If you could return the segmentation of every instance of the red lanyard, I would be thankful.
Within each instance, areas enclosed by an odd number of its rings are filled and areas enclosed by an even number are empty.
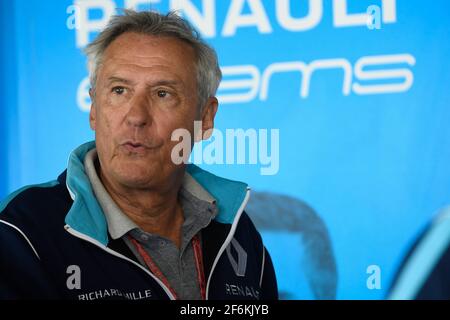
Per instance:
[[[140,243],[130,236],[128,236],[130,240],[136,248],[139,253],[150,270],[158,279],[160,279],[173,295],[175,299],[178,299],[177,295],[175,291],[171,286],[166,278],[150,256],[141,245]],[[197,276],[201,294],[202,299],[205,300],[206,298],[206,284],[203,264],[203,260],[202,253],[199,236],[195,235],[192,240],[192,245],[194,250],[194,254],[197,272]]]

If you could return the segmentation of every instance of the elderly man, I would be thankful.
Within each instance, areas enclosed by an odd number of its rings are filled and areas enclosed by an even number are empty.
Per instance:
[[[187,130],[196,141],[207,138],[213,126],[218,104],[215,95],[221,76],[215,52],[204,42],[186,21],[174,14],[163,15],[153,12],[125,11],[124,15],[113,17],[106,29],[86,48],[90,67],[92,104],[89,123],[95,132],[95,141],[80,146],[70,155],[67,169],[55,181],[41,185],[29,186],[11,195],[0,207],[0,298],[56,298],[86,300],[109,299],[277,299],[278,295],[273,265],[259,234],[244,210],[250,194],[246,184],[218,177],[190,164],[178,161],[174,156],[189,157],[172,151],[179,141],[172,141],[172,134],[177,128]],[[201,132],[194,132],[194,121],[201,121]]]

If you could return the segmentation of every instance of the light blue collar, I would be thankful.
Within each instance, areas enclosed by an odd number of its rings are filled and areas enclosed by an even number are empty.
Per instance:
[[[91,141],[82,145],[77,148],[70,154],[68,164],[66,182],[69,191],[74,202],[65,219],[65,223],[77,231],[97,240],[106,246],[108,242],[107,222],[100,206],[96,199],[87,175],[84,168],[84,159],[88,151],[95,147],[95,142]],[[235,217],[245,198],[248,187],[246,183],[221,178],[202,169],[193,164],[188,164],[186,169],[193,178],[217,200],[218,214],[215,220],[220,223],[231,224]]]

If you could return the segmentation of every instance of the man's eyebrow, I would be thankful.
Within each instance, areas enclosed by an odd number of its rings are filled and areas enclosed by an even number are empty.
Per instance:
[[[108,84],[114,83],[115,82],[119,82],[127,84],[131,84],[133,82],[130,80],[126,79],[115,76],[112,76],[108,78]]]
[[[153,82],[147,84],[150,86],[166,85],[171,86],[179,86],[183,83],[181,81],[175,80],[160,80]]]
[[[179,86],[183,83],[177,80],[159,80],[155,82],[151,82],[146,85],[151,86],[157,86],[162,85],[175,86]],[[127,84],[131,84],[134,82],[133,81],[123,78],[116,76],[112,76],[107,79],[109,84],[116,82],[119,82]]]

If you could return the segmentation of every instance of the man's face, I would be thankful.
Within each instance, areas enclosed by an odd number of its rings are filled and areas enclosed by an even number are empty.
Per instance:
[[[90,116],[90,126],[96,133],[96,144],[103,175],[111,182],[130,188],[148,188],[165,182],[180,168],[171,161],[172,148],[179,141],[171,141],[172,132],[178,128],[184,128],[193,134],[194,120],[204,119],[204,129],[211,128],[218,101],[209,102],[205,111],[201,115],[198,107],[195,56],[194,50],[187,44],[174,38],[149,36],[135,33],[124,33],[112,42],[105,51],[102,63],[98,70],[95,96],[91,94],[93,101]]]

